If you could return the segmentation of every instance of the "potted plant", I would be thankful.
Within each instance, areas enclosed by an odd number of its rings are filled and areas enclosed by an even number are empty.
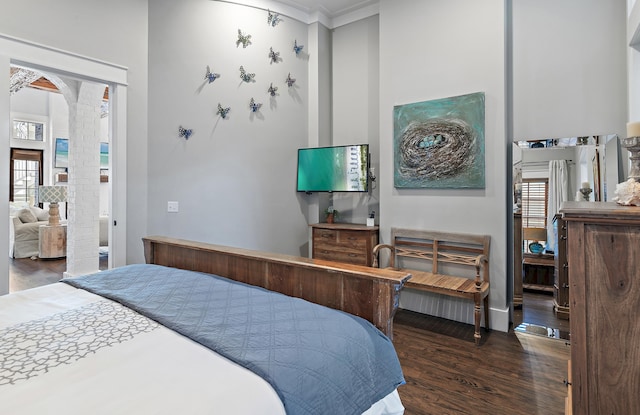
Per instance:
[[[333,206],[329,206],[325,211],[326,219],[327,223],[334,223],[334,221],[338,218],[339,214],[338,210],[334,209]]]

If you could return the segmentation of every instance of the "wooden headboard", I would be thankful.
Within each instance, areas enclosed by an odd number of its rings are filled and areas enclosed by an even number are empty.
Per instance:
[[[143,238],[146,263],[155,264],[213,274],[285,294],[356,315],[371,322],[390,338],[393,339],[393,318],[398,307],[400,290],[412,274],[405,272],[360,266],[328,261],[244,249],[158,236],[151,236]]]

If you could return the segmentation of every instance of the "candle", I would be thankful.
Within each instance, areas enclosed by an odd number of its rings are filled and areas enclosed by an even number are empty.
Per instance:
[[[588,182],[582,182],[582,186],[580,186],[584,189],[589,189],[590,187],[590,183]]]
[[[631,122],[627,123],[627,137],[639,137],[640,135],[640,122]]]

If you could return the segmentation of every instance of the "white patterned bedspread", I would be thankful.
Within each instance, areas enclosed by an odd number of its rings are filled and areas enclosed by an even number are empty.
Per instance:
[[[227,414],[276,415],[285,413],[282,403],[271,386],[257,375],[202,346],[114,302],[62,283],[50,285],[0,297],[0,406],[5,414],[42,414],[46,413],[85,414]],[[404,410],[395,391],[367,411],[365,415],[384,414],[402,414]]]

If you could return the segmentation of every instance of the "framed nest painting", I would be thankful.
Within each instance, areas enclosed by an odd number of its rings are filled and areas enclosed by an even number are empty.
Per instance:
[[[394,111],[394,187],[399,188],[461,188],[478,189],[485,188],[485,152],[484,147],[485,97],[483,92],[459,96],[395,106]]]

